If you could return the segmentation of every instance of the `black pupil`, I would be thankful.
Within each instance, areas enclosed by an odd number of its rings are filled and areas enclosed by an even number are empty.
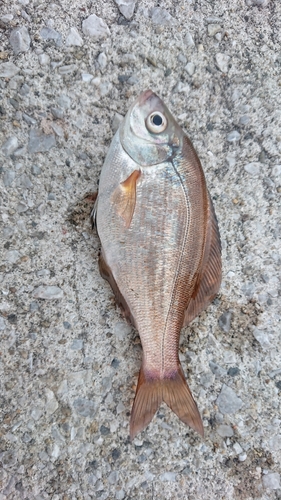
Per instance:
[[[155,114],[152,119],[153,124],[157,126],[158,126],[162,125],[163,121],[162,117],[159,115]]]

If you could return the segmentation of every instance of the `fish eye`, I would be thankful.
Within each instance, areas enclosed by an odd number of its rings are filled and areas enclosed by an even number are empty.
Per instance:
[[[150,132],[157,134],[158,134],[162,132],[166,129],[167,125],[167,120],[165,116],[160,112],[157,111],[150,114],[146,120],[146,126]]]

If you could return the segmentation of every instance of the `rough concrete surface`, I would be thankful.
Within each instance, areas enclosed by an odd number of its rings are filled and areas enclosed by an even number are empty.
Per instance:
[[[281,498],[281,460],[280,401],[281,387],[280,280],[281,104],[281,3],[276,0],[240,0],[228,1],[188,0],[90,1],[0,0],[0,121],[1,290],[0,313],[1,354],[0,499],[102,499],[217,499],[268,500]],[[129,419],[141,357],[139,335],[125,323],[114,302],[112,290],[98,274],[99,242],[89,223],[90,200],[83,200],[84,195],[97,189],[99,173],[112,136],[133,99],[148,87],[159,93],[192,140],[201,158],[218,217],[223,245],[223,282],[217,300],[181,334],[180,359],[204,420],[205,438],[200,438],[163,405],[147,429],[131,443],[128,437]]]

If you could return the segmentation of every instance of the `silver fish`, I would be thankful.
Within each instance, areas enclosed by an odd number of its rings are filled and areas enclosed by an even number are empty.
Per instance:
[[[113,139],[101,172],[98,197],[94,208],[97,231],[101,242],[100,273],[110,284],[127,317],[138,330],[143,348],[143,356],[130,424],[131,439],[149,424],[163,400],[184,423],[203,435],[203,424],[196,404],[188,387],[178,356],[179,339],[182,327],[190,323],[216,297],[221,281],[221,247],[217,221],[200,162],[191,142],[159,97],[148,89],[132,105]]]

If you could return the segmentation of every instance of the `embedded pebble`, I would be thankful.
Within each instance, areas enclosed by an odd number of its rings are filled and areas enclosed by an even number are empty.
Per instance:
[[[12,47],[13,51],[16,55],[22,52],[26,52],[29,50],[31,41],[27,28],[23,26],[24,27],[18,27],[12,30],[9,41]]]
[[[39,65],[40,64],[42,66],[46,66],[50,64],[50,58],[48,54],[43,53],[38,56]]]
[[[107,57],[105,53],[103,52],[101,52],[98,57],[98,63],[101,70],[104,71],[107,65]]]
[[[18,141],[17,137],[13,136],[9,138],[8,138],[4,144],[3,144],[1,149],[3,154],[7,157],[13,154],[13,153],[18,147]]]
[[[270,473],[263,475],[262,479],[264,488],[272,490],[276,490],[280,488],[281,487],[280,482],[280,474],[276,472],[270,472]]]
[[[30,132],[29,136],[28,149],[29,153],[33,154],[36,153],[49,151],[51,148],[56,146],[56,140],[54,135],[52,134],[45,135],[40,129],[31,129]]]
[[[217,399],[217,405],[218,405],[221,412],[221,413],[226,414],[230,414],[235,413],[240,410],[243,404],[243,402],[236,394],[233,389],[228,386],[224,384],[219,395]]]
[[[92,14],[86,19],[82,22],[82,29],[84,34],[97,40],[98,39],[106,38],[110,33],[109,29],[107,25],[104,20],[98,17],[94,14]]]
[[[70,347],[73,350],[79,350],[83,349],[83,340],[81,339],[74,339]]]
[[[94,402],[90,400],[83,398],[78,398],[73,402],[73,406],[76,412],[80,415],[84,417],[92,417],[95,415],[96,409]]]
[[[235,143],[235,142],[239,141],[240,137],[241,137],[239,132],[235,130],[231,132],[227,135],[227,141],[231,143]]]
[[[243,451],[243,450],[239,443],[235,442],[237,443],[234,443],[233,448],[236,454],[238,455],[242,453]]]
[[[41,285],[34,290],[32,294],[34,298],[37,298],[49,300],[61,299],[63,296],[63,290],[60,288],[56,286],[49,286]]]
[[[188,32],[185,37],[185,42],[188,47],[194,47],[195,45],[193,38],[191,34],[191,33]]]
[[[177,473],[171,472],[166,472],[160,475],[160,479],[162,482],[175,481],[176,481],[177,477]]]
[[[62,46],[62,35],[58,32],[51,28],[47,27],[43,27],[40,31],[40,36],[45,40],[53,40],[58,47]]]
[[[278,177],[281,176],[281,164],[277,165],[276,165],[273,167],[271,172],[274,177]]]
[[[82,77],[82,81],[88,83],[92,80],[94,76],[91,74],[86,73],[82,73],[81,76]]]
[[[107,479],[110,484],[114,484],[117,483],[119,476],[119,475],[118,471],[112,471],[108,477]]]
[[[12,264],[14,264],[19,260],[20,256],[19,252],[16,250],[10,250],[6,255],[6,260]]]
[[[222,53],[217,53],[215,57],[218,68],[221,72],[226,73],[227,73],[229,68],[230,56],[227,55]]]
[[[50,415],[54,413],[55,413],[59,406],[58,402],[52,390],[51,390],[47,388],[45,389],[46,399],[47,397],[46,403],[44,408],[47,414]]]
[[[239,118],[239,123],[242,125],[247,125],[250,121],[250,117],[248,115],[244,115]]]
[[[192,76],[194,74],[195,70],[195,64],[193,62],[189,62],[185,67],[185,69],[190,76]]]
[[[1,331],[5,330],[6,326],[6,324],[4,319],[1,315],[0,318],[0,330],[3,330]]]
[[[232,437],[234,434],[234,432],[231,426],[224,424],[222,424],[218,426],[216,430],[217,434],[218,434],[222,437]]]
[[[112,123],[112,131],[115,133],[118,129],[124,118],[125,117],[119,114],[120,113],[115,113]]]
[[[136,3],[136,0],[115,0],[115,2],[117,5],[121,13],[125,18],[129,20],[133,15]]]
[[[222,28],[221,27],[219,24],[208,24],[207,31],[208,29],[208,35],[210,36],[214,36],[221,31]]]
[[[0,17],[0,21],[5,24],[6,24],[10,23],[13,19],[13,14],[6,14]]]
[[[5,187],[10,187],[12,184],[15,178],[15,172],[11,170],[6,170],[4,173],[3,178],[3,182]]]
[[[238,456],[238,460],[241,462],[244,462],[247,458],[247,454],[248,453],[244,452],[242,453]]]
[[[66,38],[66,42],[65,42],[67,46],[76,46],[81,47],[83,44],[83,40],[78,31],[75,27],[71,27]]]
[[[255,162],[251,162],[253,163],[249,163],[245,165],[244,166],[244,170],[249,174],[253,176],[255,176],[259,175],[261,167],[259,163]]]
[[[254,328],[253,331],[253,335],[263,348],[267,348],[270,347],[271,344],[267,333],[262,330],[261,330],[258,328]]]
[[[5,63],[0,63],[0,78],[11,78],[17,74],[20,70],[14,63],[10,62],[3,62]]]
[[[227,375],[227,370],[226,370],[214,362],[212,361],[210,361],[209,364],[211,370],[214,375],[219,377],[223,377]]]
[[[175,20],[167,10],[160,7],[156,7],[151,9],[151,18],[153,23],[165,26],[167,26],[175,24]]]
[[[231,326],[231,322],[233,314],[232,311],[226,311],[219,317],[218,322],[219,326],[223,332],[228,333],[229,333]]]
[[[23,113],[22,116],[23,120],[29,125],[32,125],[33,126],[37,124],[37,122],[34,118],[30,116],[25,113]]]

